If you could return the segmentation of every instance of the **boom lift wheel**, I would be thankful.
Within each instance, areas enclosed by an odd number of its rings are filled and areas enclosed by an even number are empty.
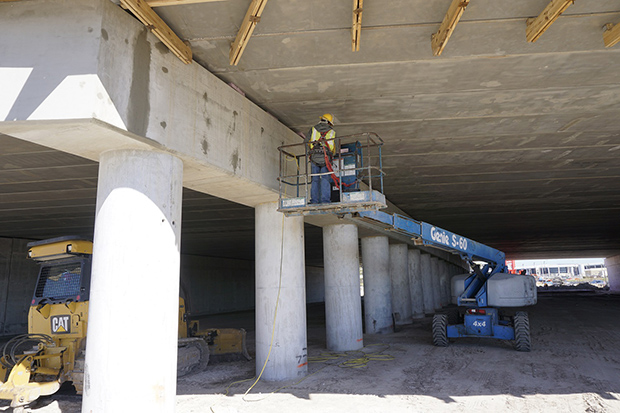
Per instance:
[[[514,325],[515,339],[515,349],[518,351],[522,351],[526,352],[531,350],[530,328],[529,319],[527,312],[521,311],[515,313],[513,321]]]
[[[447,330],[448,320],[448,316],[445,314],[435,314],[433,318],[432,326],[433,338],[433,343],[435,346],[446,347],[448,346]]]
[[[461,317],[461,316],[458,309],[450,309],[447,313],[447,319],[448,325],[460,324],[462,322]]]

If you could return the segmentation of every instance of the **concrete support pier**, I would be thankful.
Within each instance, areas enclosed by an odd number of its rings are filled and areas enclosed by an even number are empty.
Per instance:
[[[392,285],[392,309],[396,324],[406,324],[411,323],[411,300],[408,271],[408,256],[407,252],[408,248],[406,244],[392,244],[390,247],[390,277]]]
[[[448,282],[449,278],[448,271],[448,263],[445,261],[440,259],[438,263],[439,276],[440,286],[440,297],[441,301],[440,301],[442,308],[448,305],[450,300],[448,294]]]
[[[180,242],[183,163],[170,154],[141,150],[117,150],[103,153],[100,158],[88,327],[82,411],[90,413],[119,412],[171,412],[175,410],[179,296]],[[122,379],[122,368],[136,365],[140,378],[129,383]],[[137,351],[130,351],[128,345],[142,343]]]
[[[424,318],[423,289],[422,284],[421,261],[421,254],[419,250],[415,249],[408,249],[408,272],[410,291],[412,311],[412,318]]]
[[[340,224],[323,227],[323,234],[325,281],[326,336],[328,350],[343,351],[357,350],[363,347],[363,338],[360,287],[358,235],[357,226],[350,224]]]
[[[387,236],[374,236],[372,237],[365,237],[361,239],[364,285],[364,310],[365,330],[367,334],[390,333],[394,330],[393,326],[391,288],[391,280],[389,274],[389,241]]]
[[[256,375],[260,374],[267,359],[268,360],[261,378],[270,381],[281,381],[305,376],[307,372],[307,340],[306,317],[304,235],[304,217],[286,217],[277,211],[277,202],[258,205],[255,210],[256,225],[255,238],[256,316]]]
[[[420,268],[422,281],[423,301],[423,306],[425,315],[429,315],[435,313],[435,308],[433,288],[432,278],[431,259],[429,254],[422,253],[420,261]]]
[[[433,302],[436,310],[442,309],[441,300],[441,289],[440,282],[439,263],[439,259],[435,257],[431,257],[432,290],[433,298]]]
[[[620,254],[613,256],[605,259],[604,263],[608,273],[608,279],[610,290],[611,292],[620,293]]]

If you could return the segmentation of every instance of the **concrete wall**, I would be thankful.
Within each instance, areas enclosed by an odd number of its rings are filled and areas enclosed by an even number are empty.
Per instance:
[[[191,313],[196,316],[248,310],[255,309],[255,292],[254,261],[235,260],[223,258],[181,255],[181,280],[183,288],[189,296]],[[317,267],[306,267],[306,303],[325,302],[325,289],[323,268]]]
[[[189,296],[190,311],[194,315],[201,315],[221,313],[253,309],[255,304],[254,262],[221,258],[186,255],[181,255],[181,279],[182,285]]]
[[[325,292],[324,269],[321,267],[316,267],[306,266],[306,304],[324,302],[325,300]]]
[[[0,335],[13,335],[27,332],[27,316],[38,274],[38,264],[26,258],[28,240],[0,238]]]
[[[191,312],[196,315],[204,315],[255,309],[254,270],[254,261],[235,260],[223,258],[181,255],[181,279],[191,302]],[[0,335],[13,335],[27,332],[27,314],[38,274],[38,264],[26,258],[28,240],[0,238]],[[325,302],[325,293],[323,267],[306,267],[306,281],[307,303]]]

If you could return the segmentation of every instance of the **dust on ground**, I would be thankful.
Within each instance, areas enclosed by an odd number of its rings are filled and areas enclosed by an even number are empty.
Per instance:
[[[620,296],[601,292],[556,292],[539,294],[539,304],[529,309],[531,326],[532,351],[528,353],[514,351],[510,342],[484,339],[458,339],[445,348],[431,346],[430,318],[425,318],[404,326],[397,333],[364,337],[365,353],[383,354],[357,368],[346,368],[342,363],[348,360],[361,361],[363,354],[355,353],[340,356],[326,355],[324,325],[320,313],[309,312],[308,331],[309,357],[317,361],[309,363],[308,375],[304,379],[278,383],[259,381],[249,394],[243,395],[252,384],[255,371],[255,361],[210,363],[207,370],[179,378],[177,393],[177,413],[202,412],[227,413],[242,412],[279,413],[354,412],[584,412],[589,413],[620,412],[620,324]],[[66,393],[43,398],[29,410],[38,413],[72,413],[80,411],[80,397]],[[248,347],[253,355],[254,333],[251,326],[248,332]],[[7,404],[0,404],[0,411],[6,410]]]

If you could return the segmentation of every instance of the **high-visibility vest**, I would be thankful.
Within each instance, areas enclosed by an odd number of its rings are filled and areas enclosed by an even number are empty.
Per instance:
[[[318,132],[313,126],[312,130],[312,134],[310,140],[310,142],[320,141],[322,137],[325,139],[328,146],[332,154],[335,153],[335,140],[336,135],[334,130],[332,129],[326,132],[322,133]]]

